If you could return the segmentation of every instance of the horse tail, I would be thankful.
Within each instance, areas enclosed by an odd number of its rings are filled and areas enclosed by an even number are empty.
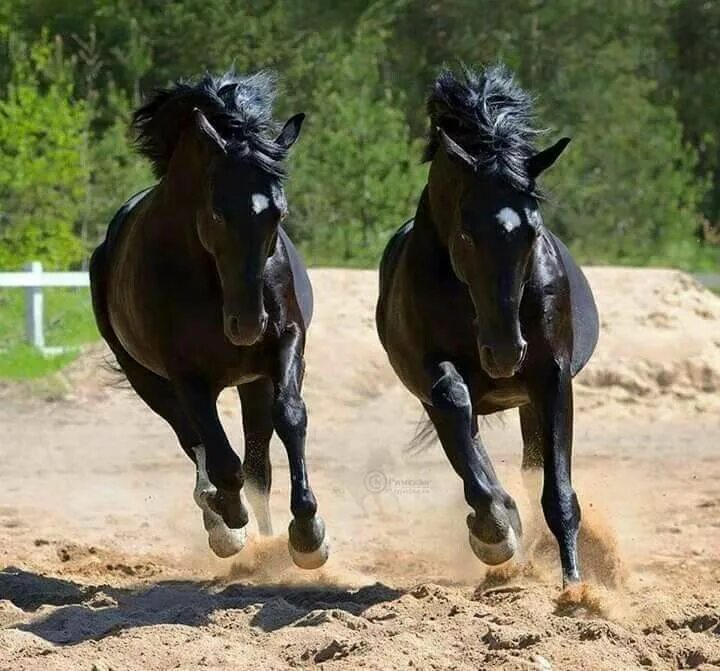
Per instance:
[[[426,451],[431,448],[439,441],[437,433],[432,422],[427,414],[423,413],[416,426],[415,433],[407,447],[406,451],[413,454],[418,454]]]
[[[437,433],[432,422],[427,414],[423,412],[423,416],[418,421],[414,435],[407,447],[406,451],[413,454],[418,454],[426,451],[435,445],[439,440]],[[490,428],[494,426],[498,426],[505,427],[505,414],[501,412],[496,414],[493,418],[484,415],[479,417],[479,424],[484,428]]]
[[[117,360],[112,354],[107,354],[103,356],[101,364],[102,369],[108,374],[107,386],[118,389],[126,389],[130,388],[130,384],[126,374],[122,367]]]

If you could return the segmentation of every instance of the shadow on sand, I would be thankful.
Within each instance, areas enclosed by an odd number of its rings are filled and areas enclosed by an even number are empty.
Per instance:
[[[132,589],[85,585],[9,567],[0,571],[0,599],[5,599],[27,612],[46,606],[54,606],[48,614],[35,615],[30,622],[11,625],[20,630],[30,632],[54,644],[71,645],[133,628],[161,624],[179,624],[189,626],[200,626],[208,623],[215,611],[251,608],[253,613],[250,624],[267,632],[298,622],[314,611],[342,611],[357,616],[373,605],[398,599],[404,593],[379,583],[357,589],[334,586],[319,586],[220,584],[215,582],[165,581]]]

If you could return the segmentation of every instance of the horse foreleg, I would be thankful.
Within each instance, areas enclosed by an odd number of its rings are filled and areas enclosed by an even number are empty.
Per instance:
[[[515,553],[522,530],[515,502],[503,489],[477,433],[470,394],[464,380],[453,364],[446,361],[431,369],[431,404],[425,404],[425,409],[434,425],[442,445],[454,469],[463,481],[466,501],[474,512],[468,515],[469,538],[471,546],[477,557],[487,564],[494,565],[508,561]]]
[[[581,514],[576,494],[572,487],[571,473],[573,413],[572,383],[570,372],[558,364],[554,364],[549,380],[546,376],[530,393],[532,408],[525,411],[525,419],[523,423],[523,434],[529,433],[541,452],[543,473],[542,506],[546,521],[559,546],[564,585],[581,580],[577,548],[577,540]],[[535,454],[533,459],[537,460],[539,455]]]
[[[209,536],[209,545],[218,556],[227,557],[241,550],[245,542],[245,527],[248,521],[248,515],[240,497],[243,480],[242,463],[231,447],[218,417],[216,403],[216,396],[204,383],[197,380],[183,379],[179,381],[175,379],[173,383],[183,408],[194,425],[201,442],[193,448],[197,471],[194,500],[203,511],[203,520]]]
[[[320,567],[327,561],[329,550],[326,538],[324,521],[317,514],[317,502],[309,483],[305,458],[305,444],[307,424],[307,412],[301,393],[304,370],[303,348],[304,336],[297,330],[293,329],[285,333],[281,341],[273,407],[273,419],[275,430],[286,448],[289,464],[291,484],[291,499],[290,506],[293,518],[289,526],[289,549],[294,562],[301,568],[312,569]]]
[[[269,499],[272,477],[269,449],[273,430],[272,410],[274,399],[274,388],[271,380],[267,378],[262,379],[237,387],[242,406],[242,417],[245,443],[244,468],[246,479],[245,491],[256,518],[261,535],[273,535],[269,503]]]

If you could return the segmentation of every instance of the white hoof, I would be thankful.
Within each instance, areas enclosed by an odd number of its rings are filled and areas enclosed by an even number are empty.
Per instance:
[[[211,511],[205,510],[203,513],[203,520],[205,528],[208,534],[208,543],[213,552],[220,558],[227,558],[236,554],[244,548],[247,537],[246,528],[231,529],[224,522],[220,516]]]
[[[288,542],[289,552],[295,565],[303,569],[310,570],[319,568],[325,564],[329,556],[329,544],[326,536],[319,547],[315,550],[311,552],[301,552],[293,548],[292,544]]]
[[[213,552],[220,558],[228,558],[240,552],[245,546],[247,535],[246,528],[233,529],[227,526],[221,516],[211,509],[209,501],[217,495],[217,489],[211,482],[207,474],[205,448],[201,445],[193,447],[196,457],[196,483],[193,495],[195,502],[203,510],[203,523],[208,535],[208,543]]]
[[[471,530],[469,534],[469,542],[472,549],[477,558],[489,565],[499,565],[509,560],[514,556],[518,549],[518,541],[513,527],[509,526],[507,537],[503,540],[497,543],[486,543],[480,540],[473,535]]]
[[[208,530],[208,542],[209,546],[216,556],[223,558],[228,558],[240,552],[245,546],[247,536],[245,528],[237,529],[232,529],[224,526],[222,527],[218,526]]]

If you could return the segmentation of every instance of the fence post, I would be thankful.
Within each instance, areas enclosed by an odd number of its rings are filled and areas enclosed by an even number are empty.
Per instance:
[[[26,339],[29,344],[41,349],[45,346],[43,327],[43,292],[41,286],[28,286],[25,290],[26,298],[25,302],[26,330]],[[41,275],[43,271],[41,262],[34,261],[25,265],[25,270],[37,275]]]

